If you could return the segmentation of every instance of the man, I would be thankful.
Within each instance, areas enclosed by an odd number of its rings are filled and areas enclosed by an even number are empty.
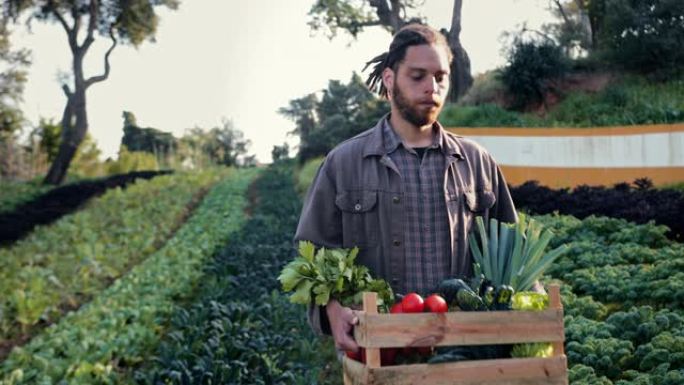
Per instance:
[[[360,251],[356,261],[368,267],[373,277],[386,279],[397,293],[417,292],[426,294],[446,278],[472,275],[472,263],[466,239],[476,215],[508,222],[517,222],[517,215],[503,176],[491,156],[476,143],[445,131],[437,121],[449,88],[449,72],[452,55],[444,36],[428,26],[412,24],[401,29],[393,38],[389,51],[368,62],[375,65],[367,83],[390,101],[391,111],[372,128],[342,143],[330,152],[321,166],[308,192],[295,236],[295,240],[308,240],[319,246],[333,248],[358,246]],[[333,335],[337,349],[357,351],[358,347],[350,333],[357,320],[353,310],[332,300],[324,307],[310,306],[309,323],[319,332]]]

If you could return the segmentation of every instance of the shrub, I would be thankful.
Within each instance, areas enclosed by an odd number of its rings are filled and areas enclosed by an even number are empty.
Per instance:
[[[517,207],[524,208],[534,214],[546,214],[556,212],[581,218],[593,215],[621,218],[641,224],[653,221],[657,224],[669,227],[668,237],[680,241],[684,236],[684,224],[681,220],[684,215],[684,193],[671,189],[658,189],[648,188],[643,182],[639,182],[643,187],[634,188],[627,184],[618,184],[611,188],[602,187],[580,186],[571,191],[567,189],[554,190],[544,186],[540,186],[536,181],[529,181],[519,186],[511,188],[511,194]]]
[[[474,79],[473,85],[467,92],[460,101],[459,104],[473,106],[488,103],[494,103],[503,96],[505,89],[497,71],[488,71],[484,73],[477,75]]]
[[[121,146],[118,159],[107,164],[107,174],[110,175],[127,173],[133,171],[158,170],[159,168],[156,157],[152,154],[145,152],[129,152],[125,146]]]
[[[511,106],[516,109],[521,109],[527,106],[543,102],[545,94],[553,89],[552,82],[565,74],[569,67],[561,47],[549,41],[539,42],[525,42],[518,39],[514,44],[508,56],[508,64],[501,73],[501,79],[513,101]]]

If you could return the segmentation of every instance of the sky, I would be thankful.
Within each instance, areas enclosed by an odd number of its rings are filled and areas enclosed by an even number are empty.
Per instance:
[[[139,125],[173,133],[178,138],[191,127],[213,128],[227,118],[253,142],[248,152],[262,162],[270,162],[272,146],[289,142],[291,149],[298,142],[295,137],[286,134],[294,128],[294,123],[277,113],[278,109],[287,106],[289,101],[326,88],[330,79],[348,82],[354,71],[361,73],[365,61],[388,49],[392,35],[378,27],[365,30],[356,40],[344,32],[331,41],[323,33],[313,33],[307,24],[309,11],[315,0],[184,0],[176,12],[159,8],[160,21],[155,42],[145,42],[139,47],[119,45],[110,57],[111,71],[108,80],[91,86],[87,95],[89,130],[105,157],[116,157],[123,132],[123,111],[134,112]],[[551,20],[547,0],[465,0],[463,4],[461,42],[470,56],[473,75],[505,65],[501,36],[502,32],[519,30],[523,22],[533,28]],[[47,24],[34,21],[30,33],[26,27],[17,27],[12,37],[14,46],[31,49],[33,63],[30,68],[22,108],[30,122],[35,126],[41,118],[60,120],[65,101],[58,79],[69,73],[71,59],[65,32],[56,24]],[[449,28],[453,4],[452,0],[426,0],[419,11],[434,28]],[[84,61],[86,76],[100,75],[104,68],[103,54],[109,47],[109,40],[99,37]]]

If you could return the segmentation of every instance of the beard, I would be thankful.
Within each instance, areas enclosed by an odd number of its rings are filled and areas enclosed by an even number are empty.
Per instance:
[[[442,105],[441,101],[435,101],[435,104],[432,108],[418,102],[412,104],[395,81],[393,88],[392,93],[394,103],[401,117],[418,128],[427,125],[431,125],[436,122],[438,116],[441,111]]]

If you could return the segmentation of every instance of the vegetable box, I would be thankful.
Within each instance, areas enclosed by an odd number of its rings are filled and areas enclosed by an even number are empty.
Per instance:
[[[401,314],[377,314],[376,293],[363,293],[363,311],[359,313],[359,323],[354,330],[355,339],[360,346],[366,349],[366,364],[356,361],[345,356],[343,360],[344,385],[447,385],[568,385],[567,363],[563,345],[564,339],[563,313],[558,285],[551,285],[549,289],[549,309],[541,311],[498,311]],[[399,347],[478,345],[532,343],[530,342],[550,342],[553,346],[553,355],[545,358],[513,358],[451,362],[446,363],[381,366],[380,348]]]

